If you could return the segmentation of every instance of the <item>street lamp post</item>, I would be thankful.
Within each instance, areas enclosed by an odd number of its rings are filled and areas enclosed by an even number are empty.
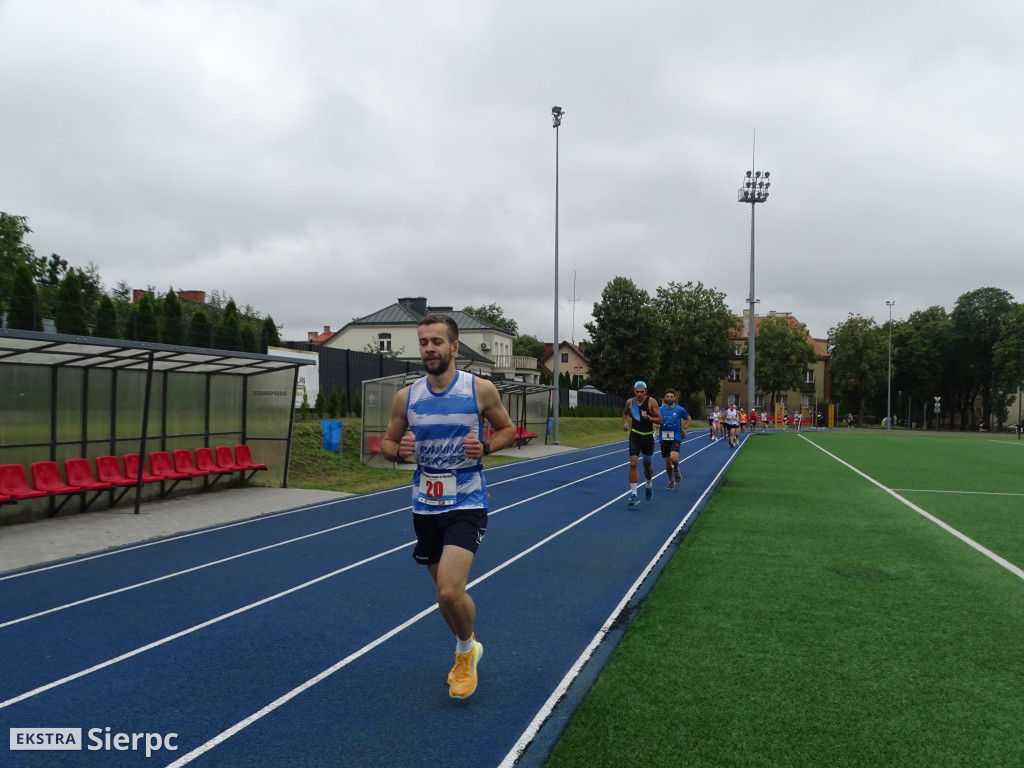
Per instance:
[[[554,392],[551,435],[553,444],[559,445],[559,408],[560,394],[559,371],[560,352],[558,322],[559,308],[558,309],[559,291],[558,283],[559,275],[558,266],[559,180],[559,129],[564,112],[560,106],[553,106],[551,112],[556,136],[555,193],[554,287],[554,328],[553,351],[553,374]]]
[[[887,415],[886,419],[887,429],[891,431],[892,423],[891,394],[892,372],[892,307],[895,303],[895,300],[885,302],[889,309],[888,348],[888,382],[887,387],[888,391],[887,396]]]
[[[747,409],[755,407],[755,242],[755,205],[766,201],[769,195],[770,172],[748,170],[738,194],[738,202],[749,203],[751,207],[750,242],[750,259],[748,339],[748,382]]]

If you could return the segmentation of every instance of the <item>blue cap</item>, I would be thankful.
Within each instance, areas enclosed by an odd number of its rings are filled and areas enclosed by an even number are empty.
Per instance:
[[[634,383],[634,389],[647,389],[647,386],[645,382],[641,380],[638,381]]]

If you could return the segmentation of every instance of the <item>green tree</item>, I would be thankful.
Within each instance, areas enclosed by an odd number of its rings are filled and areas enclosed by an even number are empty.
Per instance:
[[[246,325],[241,329],[240,336],[240,351],[251,353],[257,353],[260,351],[256,333],[251,326]]]
[[[9,297],[7,325],[10,329],[42,331],[42,323],[38,303],[37,289],[29,266],[24,263],[19,263],[14,268]]]
[[[994,347],[1003,335],[1011,309],[1015,306],[1011,295],[1005,290],[990,287],[973,290],[960,296],[951,314],[955,345],[960,364],[958,369],[960,389],[958,396],[958,406],[961,416],[961,426],[973,425],[976,418],[990,419],[992,414],[1004,412],[1009,399],[998,387],[999,374],[993,359]],[[975,400],[981,398],[981,413],[976,413]]]
[[[927,309],[913,312],[905,321],[893,323],[893,388],[907,397],[911,403],[927,409],[927,414],[931,414],[936,395],[945,403],[951,402],[951,380],[945,376],[944,370],[955,371],[956,363],[952,348],[952,322],[942,306],[932,306]],[[916,406],[913,413],[923,413]]]
[[[25,241],[25,236],[33,231],[28,226],[27,217],[11,215],[0,211],[0,297],[14,294],[14,285],[16,270],[19,265],[23,265],[28,269],[29,279],[33,283],[42,277],[47,260],[35,256],[34,251]],[[9,302],[8,307],[12,306]]]
[[[832,361],[833,394],[847,404],[854,403],[858,413],[863,413],[865,400],[871,395],[885,385],[887,374],[887,358],[888,354],[887,337],[873,319],[851,314],[846,321],[830,329],[828,333],[828,346]]]
[[[88,335],[90,331],[86,316],[86,310],[77,270],[69,270],[60,282],[57,303],[55,310],[54,319],[56,329],[59,333],[77,335]]]
[[[41,285],[56,287],[60,285],[68,269],[68,262],[55,253],[46,260],[43,274],[39,281]]]
[[[1024,305],[1018,304],[1009,311],[1003,335],[993,348],[993,362],[999,375],[997,384],[1001,392],[1011,395],[1015,392],[1019,395],[1024,387]],[[1019,414],[1010,414],[1008,419],[1005,410],[999,414],[999,421],[1004,423],[1008,421],[1016,423]]]
[[[734,344],[730,333],[739,328],[736,318],[725,302],[725,294],[697,283],[688,282],[684,286],[671,281],[667,287],[658,287],[653,303],[657,325],[658,345],[661,353],[657,370],[648,374],[647,383],[659,394],[669,387],[676,388],[680,401],[685,401],[697,393],[703,392],[712,397],[717,396],[722,378],[728,374]]]
[[[646,291],[636,286],[631,279],[619,276],[612,279],[602,291],[601,301],[595,303],[592,314],[593,320],[584,325],[591,338],[587,354],[590,370],[590,380],[596,388],[612,393],[630,393],[636,379],[652,377],[656,374],[660,355],[658,345],[657,322],[650,298]]]
[[[116,339],[120,338],[119,324],[117,310],[111,297],[104,294],[100,297],[97,311],[96,322],[93,335],[97,337],[111,339]]]
[[[515,320],[504,317],[504,311],[496,302],[489,305],[478,307],[466,306],[462,311],[482,321],[504,330],[514,336],[518,335],[518,325]]]
[[[281,341],[278,329],[271,316],[268,315],[263,321],[261,332],[261,351],[266,354],[268,346],[280,346]]]
[[[162,303],[162,335],[163,343],[173,345],[180,345],[185,343],[186,336],[181,302],[173,288],[168,290]]]
[[[200,308],[192,315],[189,325],[189,342],[192,347],[209,348],[214,346],[211,336],[212,325],[209,317],[205,311]]]
[[[227,350],[241,350],[241,324],[236,305],[233,299],[230,299],[224,309],[216,329],[215,338],[217,348]]]
[[[324,415],[326,407],[326,399],[323,388],[319,388],[314,404],[314,409],[319,419],[322,419]]]
[[[516,337],[513,342],[513,346],[512,351],[513,355],[528,357],[539,360],[542,358],[545,350],[545,343],[536,337],[531,335],[524,334]]]
[[[328,397],[327,409],[329,418],[334,419],[338,418],[341,413],[341,405],[339,393],[336,387],[332,386],[329,398]]]
[[[145,342],[156,343],[160,341],[160,335],[155,302],[153,296],[150,292],[145,292],[138,302],[135,317],[135,340]]]
[[[807,341],[808,333],[805,325],[786,315],[770,315],[761,320],[755,341],[756,371],[757,383],[762,391],[771,397],[766,401],[773,403],[778,402],[782,391],[797,390],[804,384],[807,368],[817,360],[813,345]]]

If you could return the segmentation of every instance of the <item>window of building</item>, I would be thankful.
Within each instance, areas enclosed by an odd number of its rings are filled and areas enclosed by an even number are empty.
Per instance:
[[[815,383],[815,373],[814,369],[807,369],[805,377],[805,383],[811,384]]]
[[[728,382],[738,382],[741,380],[740,375],[740,368],[734,368],[729,371]]]
[[[568,363],[569,361],[569,354],[567,353],[561,353],[561,362],[564,363]]]
[[[391,334],[386,332],[378,334],[378,344],[380,352],[387,352],[391,350],[392,346]]]
[[[737,343],[734,348],[734,356],[742,356],[743,352],[743,343]]]

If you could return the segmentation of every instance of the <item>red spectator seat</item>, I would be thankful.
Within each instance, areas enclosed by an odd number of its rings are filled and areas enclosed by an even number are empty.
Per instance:
[[[371,453],[380,453],[380,443],[384,436],[376,435],[370,435],[368,438],[368,448]]]
[[[65,468],[65,475],[67,482],[85,490],[101,490],[113,488],[113,483],[96,480],[92,473],[91,465],[87,459],[81,458],[67,459],[64,464]]]
[[[47,496],[47,492],[36,490],[29,486],[24,468],[19,464],[0,465],[0,494],[15,499],[23,499]]]
[[[0,494],[0,505],[5,504],[12,503],[16,503],[16,500],[8,496]]]
[[[217,446],[214,450],[217,464],[233,471],[243,471],[248,468],[240,464],[236,463],[230,446]]]
[[[536,433],[528,433],[525,428],[521,426],[516,428],[516,443],[519,445],[528,444],[530,440],[536,437]]]
[[[162,479],[169,479],[178,480],[190,477],[187,473],[176,471],[173,466],[170,455],[165,451],[157,451],[149,453],[150,469],[153,474],[158,476]]]
[[[64,483],[61,477],[57,463],[53,461],[39,461],[32,463],[31,468],[34,488],[49,495],[56,495],[82,492],[79,487]]]
[[[124,475],[129,478],[133,484],[137,482],[139,474],[140,457],[138,453],[124,454]],[[142,481],[145,483],[154,482],[158,482],[164,479],[159,476],[151,473],[143,465],[142,470]]]
[[[174,470],[178,472],[191,476],[201,476],[211,474],[208,470],[199,469],[194,462],[192,451],[188,449],[178,449],[173,451]]]
[[[220,473],[221,474],[230,473],[234,470],[219,465],[214,457],[213,450],[208,447],[200,447],[195,450],[196,460],[196,467],[210,474]]]
[[[269,468],[266,464],[253,461],[249,446],[245,444],[240,444],[235,446],[234,450],[235,454],[235,461],[240,465],[244,465],[246,469],[259,470],[264,470]]]
[[[107,455],[96,457],[96,475],[99,481],[107,483],[113,486],[128,486],[136,484],[136,480],[127,477],[122,473],[120,463],[116,456]]]

